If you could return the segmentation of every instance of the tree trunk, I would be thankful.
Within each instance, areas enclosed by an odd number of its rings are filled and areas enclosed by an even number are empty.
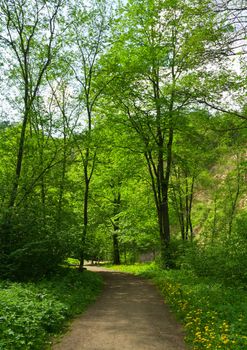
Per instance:
[[[185,238],[185,226],[184,207],[183,198],[182,194],[181,185],[181,176],[179,166],[176,172],[176,168],[174,168],[174,170],[177,182],[177,185],[178,199],[176,193],[176,188],[173,186],[174,197],[175,201],[177,214],[180,226],[181,236],[181,237],[184,242]]]
[[[8,205],[8,209],[5,215],[3,224],[1,225],[3,231],[2,244],[1,242],[3,253],[8,254],[11,250],[12,243],[11,232],[12,231],[11,224],[11,219],[13,214],[13,210],[15,206],[18,193],[19,186],[22,167],[24,150],[26,130],[28,121],[28,116],[27,99],[25,96],[25,111],[23,119],[21,133],[19,142],[17,158],[16,160],[15,175],[13,182],[12,188]]]
[[[237,171],[237,186],[236,190],[234,194],[234,197],[231,201],[231,209],[229,217],[228,232],[228,233],[229,238],[232,232],[233,221],[234,219],[237,207],[237,204],[240,193],[241,178],[241,174],[239,160],[238,158]]]
[[[113,236],[113,262],[115,265],[119,265],[121,264],[120,257],[119,246],[118,237],[118,233],[114,233]],[[116,230],[117,232],[119,228],[117,228]]]
[[[114,217],[113,226],[114,232],[112,237],[113,239],[113,263],[117,265],[120,265],[121,263],[120,259],[119,242],[118,238],[119,226],[119,217],[115,218]],[[118,215],[120,212],[121,196],[119,192],[117,195],[115,193],[114,198],[114,216]]]
[[[18,192],[19,184],[20,177],[21,173],[23,158],[25,139],[26,131],[28,119],[28,110],[26,106],[25,107],[26,111],[25,111],[23,119],[21,132],[18,150],[18,153],[16,162],[15,177],[14,179],[8,207],[11,210],[15,205],[16,200]]]
[[[67,161],[67,141],[65,125],[65,113],[63,116],[64,121],[63,140],[63,158],[62,171],[59,189],[59,195],[57,213],[57,226],[58,232],[61,228],[62,212],[63,204],[64,188],[65,184],[65,180]]]
[[[81,241],[80,258],[79,271],[83,271],[84,262],[85,256],[85,246],[87,233],[88,225],[88,209],[89,191],[89,184],[90,182],[87,176],[86,176],[85,187],[84,197],[84,201],[83,220],[84,218],[82,236]],[[87,170],[85,170],[85,172],[87,175]]]
[[[192,177],[191,187],[189,199],[189,219],[188,217],[189,221],[190,235],[190,240],[193,241],[193,236],[194,236],[192,220],[191,215],[194,193],[194,188],[195,176]]]

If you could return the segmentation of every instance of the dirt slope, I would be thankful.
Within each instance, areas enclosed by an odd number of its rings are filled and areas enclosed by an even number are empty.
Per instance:
[[[61,340],[61,342],[53,346],[52,350],[186,350],[183,340],[183,333],[181,328],[176,322],[153,285],[147,281],[138,278],[131,275],[106,270],[99,268],[89,268],[100,273],[101,273],[105,281],[105,288],[100,298],[92,305],[88,309],[84,314],[71,323],[71,328]]]

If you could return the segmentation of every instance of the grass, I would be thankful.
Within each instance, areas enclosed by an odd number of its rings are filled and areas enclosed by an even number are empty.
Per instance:
[[[247,293],[243,288],[233,287],[228,287],[209,278],[203,277],[197,277],[194,273],[184,270],[161,270],[154,264],[136,264],[127,266],[113,266],[114,269],[149,278],[153,280],[160,290],[164,298],[165,302],[169,304],[178,317],[182,322],[186,331],[186,342],[191,345],[193,350],[204,350],[208,349],[215,350],[242,350],[247,349]]]
[[[19,283],[4,281],[0,281],[0,350],[39,350],[48,348],[51,335],[57,334],[63,330],[67,321],[83,311],[91,302],[95,300],[102,287],[102,281],[99,275],[88,271],[81,273],[74,269],[65,268],[61,268],[56,274],[49,278],[35,283]]]

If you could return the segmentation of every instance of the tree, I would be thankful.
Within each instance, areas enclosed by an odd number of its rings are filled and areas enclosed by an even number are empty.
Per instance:
[[[119,118],[125,118],[126,123],[134,129],[141,143],[141,148],[147,164],[152,184],[152,188],[155,201],[160,234],[161,252],[163,258],[167,260],[166,254],[170,239],[169,210],[169,191],[172,166],[174,135],[179,125],[179,121],[193,105],[196,99],[193,84],[195,78],[199,79],[198,71],[210,61],[213,55],[208,54],[209,49],[214,50],[215,44],[220,38],[222,34],[220,26],[216,23],[214,14],[208,1],[188,3],[181,2],[159,1],[144,2],[136,1],[130,1],[126,7],[117,32],[117,42],[111,53],[112,70],[118,72],[118,79],[114,86],[112,93],[116,102],[117,109],[122,109]],[[202,15],[207,10],[206,18]],[[191,88],[185,89],[189,84]]]
[[[194,236],[192,217],[193,204],[195,194],[198,190],[198,184],[200,175],[209,169],[216,160],[216,153],[215,149],[218,145],[217,141],[215,141],[215,132],[210,129],[210,124],[213,128],[212,121],[213,117],[205,110],[198,109],[193,111],[188,111],[186,117],[181,118],[175,137],[172,174],[171,183],[171,188],[172,204],[175,208],[180,226],[181,236],[183,240],[193,240]]]
[[[10,231],[11,217],[16,204],[22,173],[23,162],[24,158],[26,137],[28,125],[31,125],[34,112],[34,105],[40,93],[40,90],[45,73],[51,63],[54,52],[54,43],[56,40],[56,24],[59,11],[62,5],[62,1],[51,2],[47,1],[40,4],[36,1],[27,2],[21,1],[10,2],[4,0],[0,2],[0,8],[2,23],[0,38],[11,58],[13,62],[11,69],[11,73],[17,84],[19,90],[17,98],[21,98],[21,104],[20,108],[21,118],[21,125],[15,170],[8,204],[8,208],[4,222],[5,240],[4,246],[8,251],[8,247],[10,238],[6,232]]]
[[[80,102],[81,109],[80,113],[82,118],[81,122],[83,138],[84,142],[81,144],[77,142],[78,149],[81,157],[83,169],[84,195],[83,206],[83,228],[81,237],[80,270],[83,270],[84,258],[89,219],[89,209],[90,185],[95,168],[97,157],[97,144],[94,144],[93,131],[96,121],[96,110],[98,101],[108,81],[98,62],[100,56],[104,51],[107,43],[108,27],[110,13],[106,2],[97,1],[88,5],[84,3],[72,5],[70,9],[71,21],[71,30],[67,33],[76,45],[74,54],[71,58],[71,67],[78,85],[78,98]]]

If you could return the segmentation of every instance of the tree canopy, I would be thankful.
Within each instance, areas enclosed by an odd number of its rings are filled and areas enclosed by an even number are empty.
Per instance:
[[[0,187],[0,272],[2,276],[20,279],[37,278],[46,274],[67,257],[79,258],[81,271],[85,260],[105,260],[117,263],[141,260],[143,256],[157,257],[163,267],[178,267],[183,246],[195,243],[209,245],[215,242],[222,244],[233,237],[241,243],[247,226],[246,209],[246,130],[247,125],[246,104],[246,22],[247,10],[244,2],[204,0],[130,0],[125,2],[102,0],[76,2],[72,0],[16,1],[0,0],[0,86],[2,98],[0,105]]]

